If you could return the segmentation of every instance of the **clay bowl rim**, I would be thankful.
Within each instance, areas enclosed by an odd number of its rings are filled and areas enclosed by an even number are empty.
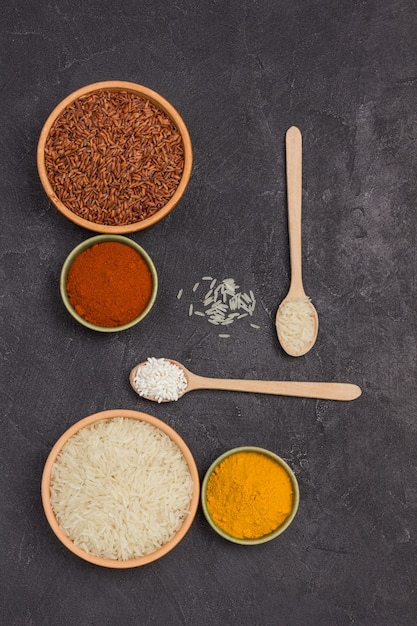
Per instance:
[[[156,268],[152,259],[144,248],[128,237],[112,234],[101,234],[89,238],[75,246],[67,256],[64,262],[61,270],[59,286],[62,300],[67,310],[75,320],[87,328],[100,332],[107,333],[118,332],[129,329],[141,322],[148,314],[151,310],[156,300],[158,289],[158,277]],[[152,291],[150,299],[147,305],[140,315],[129,322],[119,326],[111,327],[107,327],[96,325],[84,319],[75,309],[71,303],[67,293],[66,286],[69,269],[76,257],[94,244],[113,241],[128,245],[141,255],[147,264],[150,270],[152,278]]]
[[[203,512],[210,526],[223,538],[234,543],[242,545],[259,545],[273,540],[285,531],[290,526],[296,515],[298,510],[300,497],[298,482],[294,472],[284,459],[283,459],[275,453],[265,448],[253,446],[241,446],[228,450],[215,459],[208,469],[204,477],[201,488],[201,501]],[[241,452],[257,452],[263,454],[279,464],[287,473],[291,481],[293,489],[293,504],[291,512],[281,525],[271,532],[258,538],[250,539],[243,539],[235,537],[226,532],[218,526],[211,516],[207,506],[206,496],[207,484],[212,473],[222,461],[231,456]]]
[[[92,83],[74,91],[61,101],[52,111],[45,122],[40,134],[37,149],[37,169],[43,188],[52,204],[66,217],[79,226],[91,231],[109,234],[123,234],[140,231],[154,225],[171,212],[181,199],[186,189],[190,179],[192,167],[192,144],[188,130],[181,116],[174,106],[158,93],[144,86],[132,82],[115,80]],[[44,149],[51,127],[67,106],[77,99],[101,89],[112,91],[127,91],[145,97],[161,109],[173,120],[181,135],[184,148],[184,170],[179,184],[174,194],[165,206],[149,217],[133,224],[121,225],[110,225],[96,224],[77,215],[67,207],[57,196],[48,178],[46,170]]]
[[[125,409],[111,409],[92,414],[75,423],[63,433],[52,448],[45,463],[41,483],[41,497],[44,510],[47,520],[53,532],[63,545],[80,558],[93,564],[114,569],[124,569],[138,567],[160,559],[176,547],[185,536],[191,527],[198,509],[200,489],[200,484],[197,466],[194,458],[186,443],[178,433],[166,423],[152,415],[137,411]],[[123,561],[119,561],[97,556],[89,553],[77,546],[73,542],[61,529],[57,521],[50,502],[50,489],[51,469],[64,444],[81,429],[99,421],[115,418],[116,417],[124,417],[131,418],[146,422],[158,428],[170,437],[181,451],[187,463],[193,482],[193,488],[190,506],[190,512],[175,536],[163,546],[150,554],[140,557]]]

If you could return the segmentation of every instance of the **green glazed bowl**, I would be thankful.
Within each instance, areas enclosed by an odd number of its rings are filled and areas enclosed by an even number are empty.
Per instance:
[[[210,526],[221,536],[225,539],[238,544],[245,545],[256,545],[264,543],[276,538],[290,526],[297,512],[299,504],[299,488],[297,480],[293,471],[284,460],[271,451],[259,447],[245,446],[231,449],[220,456],[213,462],[206,473],[202,484],[201,495],[201,501],[204,514]],[[258,538],[250,539],[243,539],[237,538],[227,533],[217,525],[211,516],[208,509],[206,496],[208,482],[212,473],[225,458],[240,452],[257,452],[265,455],[280,465],[285,470],[289,477],[293,488],[293,503],[291,512],[284,522],[273,531]]]
[[[60,278],[60,291],[63,302],[66,308],[73,318],[86,327],[90,329],[106,333],[123,331],[134,326],[144,319],[151,309],[156,299],[158,287],[158,279],[156,269],[152,260],[146,251],[134,241],[127,237],[120,235],[97,235],[86,240],[75,247],[67,257],[62,268]],[[78,255],[90,247],[101,242],[118,242],[129,246],[139,253],[148,266],[152,277],[152,291],[150,299],[146,307],[141,314],[129,322],[119,326],[111,327],[98,326],[84,319],[75,309],[72,305],[68,296],[66,288],[68,273],[72,263]]]

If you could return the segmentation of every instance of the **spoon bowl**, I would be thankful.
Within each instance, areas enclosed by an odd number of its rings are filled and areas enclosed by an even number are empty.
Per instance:
[[[165,402],[179,399],[186,393],[200,389],[210,389],[247,392],[309,398],[346,401],[358,398],[362,393],[360,387],[354,384],[347,383],[327,382],[281,381],[269,381],[238,379],[222,379],[205,377],[194,374],[177,361],[170,359],[160,359],[160,361],[166,361],[180,369],[185,379],[186,386],[181,388],[175,396],[163,398],[141,393],[136,384],[135,380],[138,369],[147,365],[149,361],[141,362],[132,369],[129,377],[131,386],[138,395],[152,401]]]
[[[186,393],[193,390],[192,384],[192,380],[193,374],[187,370],[187,368],[177,361],[170,359],[165,358],[164,360],[178,367],[181,371],[184,377],[185,377],[186,385],[184,389],[177,388],[176,399],[179,399]],[[156,398],[145,394],[139,393],[135,380],[139,368],[146,366],[148,363],[148,361],[143,361],[137,365],[131,370],[129,378],[130,383],[135,392],[142,397],[148,400],[155,401],[161,403],[169,402],[174,401],[170,398],[165,398],[157,400]]]
[[[309,298],[305,293],[299,296],[295,296],[289,293],[281,303],[277,311],[276,318],[276,327],[278,339],[285,352],[291,356],[302,356],[309,352],[314,345],[317,339],[319,323],[317,311]],[[300,341],[299,345],[293,344],[287,340],[284,329],[286,324],[283,321],[286,309],[290,306],[302,306],[304,315],[303,325],[300,329],[301,337],[304,330],[308,336]]]
[[[302,275],[301,219],[302,193],[302,138],[300,130],[294,126],[287,130],[286,137],[286,165],[287,187],[288,223],[290,255],[291,278],[290,287],[287,295],[279,306],[276,317],[276,328],[279,342],[284,350],[291,356],[301,356],[307,353],[312,348],[316,341],[318,332],[318,315],[314,306],[306,295],[303,284]],[[287,326],[285,311],[294,317]],[[293,332],[289,332],[291,325]],[[295,331],[296,337],[292,336]]]

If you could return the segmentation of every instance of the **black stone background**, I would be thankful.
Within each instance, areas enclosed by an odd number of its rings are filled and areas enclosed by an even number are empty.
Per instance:
[[[0,41],[1,373],[0,624],[5,625],[216,625],[231,624],[295,626],[408,625],[416,624],[417,424],[415,392],[417,127],[417,20],[415,0],[246,0],[214,1],[4,0],[1,9]],[[202,476],[218,454],[238,445],[261,445],[281,455],[293,468],[300,484],[301,506],[291,528],[273,542],[251,548],[230,544],[211,531],[200,508],[191,530],[180,545],[157,563],[127,571],[107,570],[81,561],[58,542],[46,522],[39,495],[43,465],[53,444],[70,425],[93,412],[112,408],[129,408],[151,413],[173,426],[189,444]],[[85,84],[108,79],[130,80],[159,92],[179,110],[189,129],[194,149],[193,175],[183,200],[168,217],[150,229],[131,236],[152,255],[159,273],[160,289],[156,305],[146,321],[130,331],[108,335],[88,331],[72,320],[61,303],[58,288],[60,269],[70,249],[93,234],[72,224],[53,208],[42,189],[36,169],[36,146],[43,123],[58,101]],[[193,392],[177,403],[159,406],[138,398],[128,384],[129,369],[148,356],[172,356],[202,375],[240,378],[345,381],[361,385],[363,397],[348,403],[210,391]],[[288,126],[299,125],[304,138],[303,219],[304,282],[320,314],[320,331],[316,347],[302,359],[290,358],[279,347],[274,326],[275,312],[289,285],[284,138]],[[230,327],[231,339],[218,339],[217,330],[203,319],[187,316],[193,284],[207,274],[220,278],[231,277],[256,295],[255,330],[244,319]]]

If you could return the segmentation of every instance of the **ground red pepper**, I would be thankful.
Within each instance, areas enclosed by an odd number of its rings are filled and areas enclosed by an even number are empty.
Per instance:
[[[77,256],[69,269],[66,287],[70,302],[80,316],[91,323],[99,326],[114,327],[122,325],[131,321],[143,312],[151,298],[153,283],[151,272],[146,262],[140,254],[129,245],[117,242],[100,242],[88,248]]]

